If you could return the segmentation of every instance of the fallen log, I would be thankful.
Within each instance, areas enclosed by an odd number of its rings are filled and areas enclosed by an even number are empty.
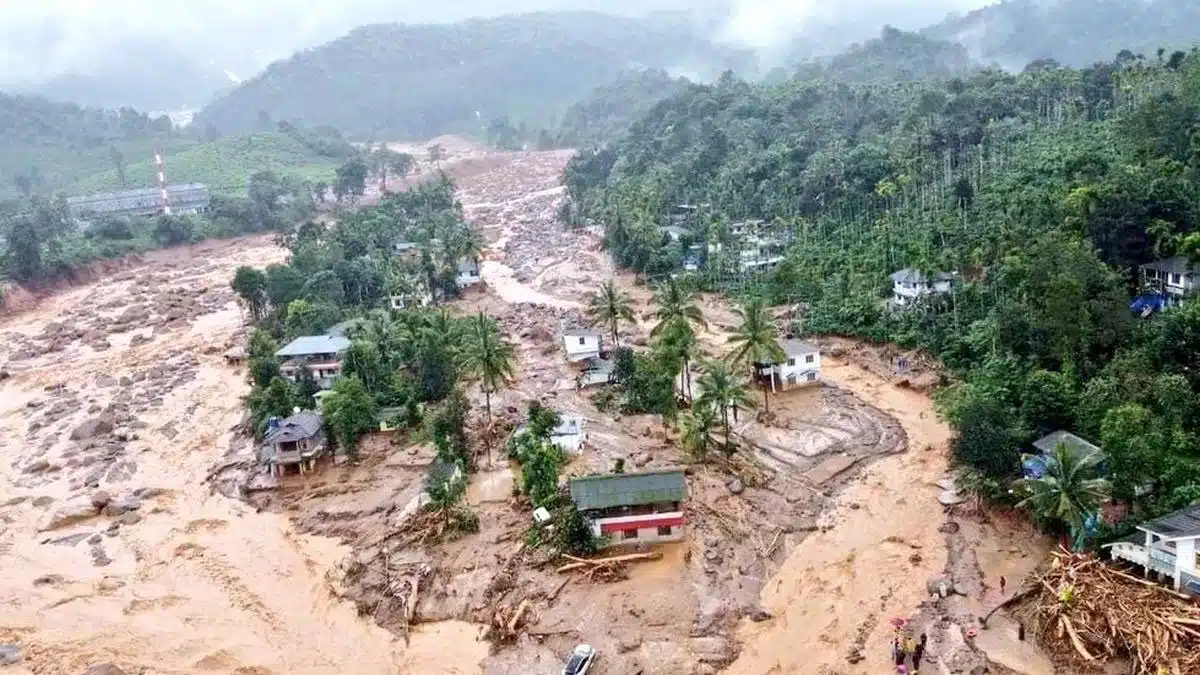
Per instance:
[[[522,617],[528,609],[530,600],[526,599],[521,601],[516,611],[507,624],[507,630],[510,635],[515,634],[516,627]]]
[[[559,573],[590,567],[627,562],[653,560],[660,559],[662,556],[661,552],[649,552],[643,553],[629,554],[597,559],[585,559],[565,554],[562,556],[574,562],[563,565],[555,570]]]

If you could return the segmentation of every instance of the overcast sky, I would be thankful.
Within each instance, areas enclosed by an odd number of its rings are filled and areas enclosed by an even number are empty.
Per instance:
[[[330,40],[361,24],[388,21],[422,22],[454,21],[470,17],[555,9],[584,9],[626,14],[665,9],[734,6],[723,36],[733,41],[765,48],[779,43],[810,24],[847,20],[865,23],[873,30],[886,23],[913,29],[936,20],[946,13],[985,5],[988,0],[701,0],[452,0],[433,2],[425,0],[39,0],[0,0],[0,76],[9,81],[43,78],[72,69],[84,70],[97,53],[126,38],[162,38],[223,68],[253,70],[294,51]]]

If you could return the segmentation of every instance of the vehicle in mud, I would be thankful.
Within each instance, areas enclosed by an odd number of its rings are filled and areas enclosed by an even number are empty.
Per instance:
[[[562,672],[562,675],[585,675],[593,664],[597,656],[597,652],[592,646],[585,644],[580,644],[575,647],[570,656],[567,663]]]

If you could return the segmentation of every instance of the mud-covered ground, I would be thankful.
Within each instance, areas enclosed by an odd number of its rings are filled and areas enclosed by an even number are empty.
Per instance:
[[[418,672],[559,673],[564,655],[579,641],[594,644],[602,654],[595,673],[812,672],[885,673],[889,617],[918,614],[928,578],[948,573],[965,589],[964,604],[929,603],[920,617],[947,672],[969,672],[982,658],[953,636],[994,600],[993,570],[1016,570],[1038,552],[1032,538],[941,512],[935,482],[945,477],[947,431],[924,394],[896,385],[885,369],[890,355],[844,342],[827,345],[823,385],[772,396],[770,417],[744,416],[735,432],[752,448],[730,467],[687,464],[673,436],[655,417],[603,414],[575,384],[557,338],[562,324],[578,324],[587,294],[612,277],[636,298],[643,321],[625,332],[630,345],[646,344],[650,290],[617,273],[594,235],[561,229],[554,217],[563,194],[558,178],[569,153],[489,153],[443,138],[467,214],[490,242],[483,268],[486,285],[454,303],[456,309],[495,315],[519,351],[516,381],[492,401],[502,425],[516,425],[533,398],[587,418],[586,452],[563,469],[567,476],[611,470],[619,458],[630,468],[687,467],[689,538],[663,548],[663,559],[629,565],[627,579],[604,584],[554,572],[555,564],[521,548],[531,515],[511,497],[515,470],[499,457],[472,478],[467,499],[480,517],[481,532],[441,545],[398,547],[391,538],[415,512],[431,448],[383,435],[369,439],[358,464],[325,465],[316,474],[286,477],[278,491],[240,492],[231,472],[253,456],[248,442],[236,429],[244,414],[245,374],[219,356],[245,329],[227,282],[238,264],[264,265],[285,255],[265,239],[211,245],[196,254],[181,253],[54,297],[35,310],[0,323],[0,366],[12,376],[1,383],[0,444],[12,449],[1,466],[0,597],[15,609],[0,616],[0,643],[20,644],[28,673],[73,673],[101,660],[146,673],[373,673]],[[699,336],[702,350],[720,356],[733,317],[722,299],[703,301],[710,328]],[[494,646],[481,639],[495,615],[526,605],[516,641]],[[415,580],[420,588],[412,627],[404,616],[397,591]],[[929,372],[911,374],[905,385],[925,386]]]

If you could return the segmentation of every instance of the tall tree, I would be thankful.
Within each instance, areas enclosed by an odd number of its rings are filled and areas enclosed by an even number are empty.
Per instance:
[[[490,433],[491,423],[490,395],[501,388],[513,375],[515,362],[513,346],[501,334],[494,320],[480,312],[467,320],[462,353],[462,363],[464,371],[472,377],[479,379],[481,389],[485,396],[485,408],[487,419],[487,425],[484,435],[490,466],[491,462]]]
[[[734,313],[741,318],[741,323],[728,340],[734,346],[726,358],[733,364],[757,369],[761,365],[778,363],[785,358],[785,353],[777,342],[778,330],[770,316],[764,299],[759,296],[752,296],[740,307],[734,309]],[[764,409],[769,411],[770,382],[762,382]]]
[[[658,322],[651,332],[651,336],[656,336],[663,330],[674,324],[685,324],[703,328],[708,327],[702,312],[697,305],[695,292],[682,286],[676,278],[671,278],[661,284],[654,294],[653,301],[656,307],[656,316]]]
[[[719,360],[711,360],[703,363],[703,371],[697,382],[701,394],[695,399],[695,406],[708,406],[719,413],[724,434],[724,450],[728,455],[732,450],[730,417],[736,423],[739,409],[755,407],[750,395],[746,380],[731,368],[727,362]]]
[[[680,418],[680,442],[684,450],[696,460],[702,462],[707,461],[709,451],[714,445],[712,434],[713,430],[716,425],[716,414],[710,405],[694,405],[692,409],[682,414]]]
[[[255,268],[247,266],[240,266],[236,271],[231,286],[234,291],[246,304],[253,320],[257,322],[262,319],[266,309],[268,300],[267,291],[267,280],[264,272]]]
[[[635,321],[631,297],[617,288],[614,281],[610,279],[601,285],[598,291],[590,296],[587,309],[587,314],[593,327],[602,326],[609,329],[615,348],[620,348],[619,335],[619,326],[621,322],[633,323]]]
[[[110,159],[116,171],[119,185],[123,188],[127,187],[126,166],[124,155],[115,145],[110,145],[109,148]]]
[[[350,375],[338,379],[334,384],[333,388],[322,404],[325,419],[345,452],[351,459],[358,459],[357,444],[362,435],[376,428],[378,405],[358,376]]]
[[[440,170],[440,163],[445,157],[444,147],[439,144],[432,144],[427,149],[429,162],[435,165],[436,169]]]

